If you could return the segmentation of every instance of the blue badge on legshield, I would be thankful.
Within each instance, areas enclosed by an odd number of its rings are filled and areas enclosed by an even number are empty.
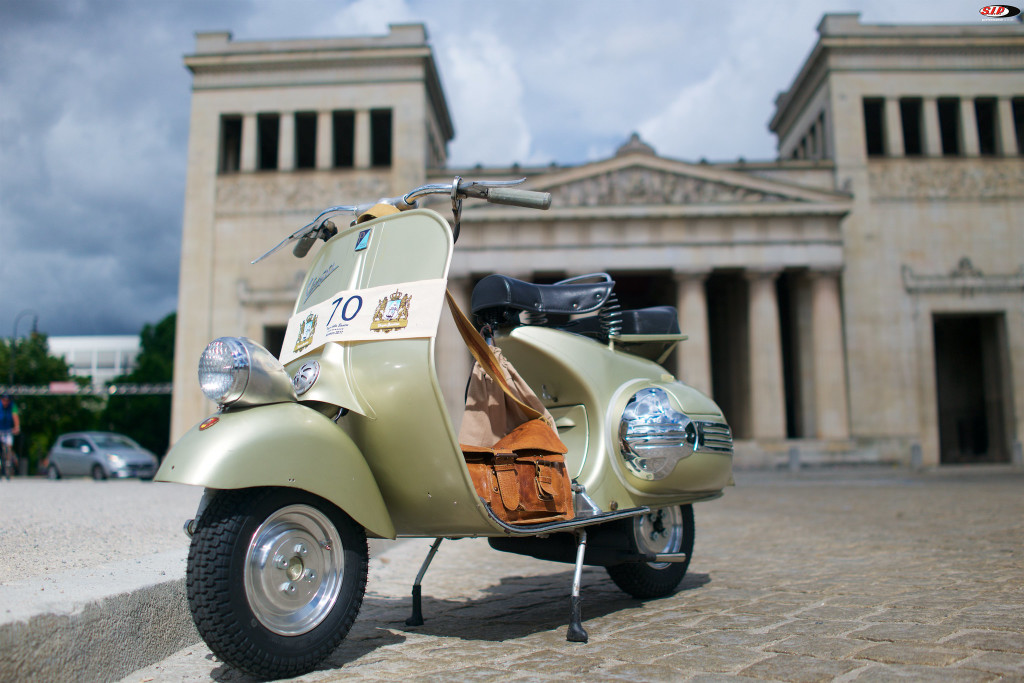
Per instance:
[[[354,251],[359,251],[367,249],[369,244],[372,229],[367,229],[360,232],[358,236],[356,245]]]

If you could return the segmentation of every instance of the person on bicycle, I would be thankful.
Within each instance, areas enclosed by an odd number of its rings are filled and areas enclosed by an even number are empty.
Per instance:
[[[20,420],[17,407],[14,403],[11,396],[5,394],[0,399],[0,452],[2,452],[2,461],[0,461],[0,470],[10,481],[10,472],[14,468],[16,459],[13,448],[13,439],[20,431]]]

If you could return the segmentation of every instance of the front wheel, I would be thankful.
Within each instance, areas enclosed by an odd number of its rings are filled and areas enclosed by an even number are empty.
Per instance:
[[[685,553],[688,558],[683,562],[663,563],[641,562],[628,563],[606,567],[609,576],[620,589],[637,599],[660,598],[673,592],[683,578],[688,568],[693,549],[695,534],[694,517],[692,505],[683,506],[656,509],[645,515],[634,518],[628,529],[628,541],[632,551],[642,554]]]
[[[217,492],[199,520],[190,547],[186,579],[188,598],[195,626],[212,651],[229,665],[262,678],[290,678],[311,671],[339,645],[352,625],[361,606],[368,572],[368,549],[364,530],[328,501],[298,490],[265,488]]]

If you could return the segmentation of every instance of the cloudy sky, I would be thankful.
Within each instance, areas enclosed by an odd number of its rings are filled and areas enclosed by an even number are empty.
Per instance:
[[[51,335],[133,334],[175,310],[191,81],[181,57],[193,51],[196,31],[229,30],[236,40],[382,34],[390,23],[423,22],[427,27],[457,132],[449,151],[451,164],[579,163],[608,156],[636,130],[662,155],[687,160],[767,160],[775,157],[774,140],[767,129],[776,93],[787,88],[816,40],[816,26],[825,12],[859,12],[864,23],[977,23],[982,3],[976,0],[821,0],[698,2],[688,0],[125,0],[0,0],[0,338],[12,335],[19,313],[18,336],[26,333],[37,315],[39,329]],[[282,236],[298,226],[282,225]],[[254,255],[268,245],[253,245]]]

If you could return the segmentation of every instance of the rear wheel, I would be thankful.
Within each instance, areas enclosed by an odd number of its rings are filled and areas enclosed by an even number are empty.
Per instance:
[[[289,678],[311,671],[339,645],[353,624],[362,602],[369,563],[364,530],[335,506],[315,496],[292,489],[249,489],[218,492],[198,521],[190,548],[186,580],[189,603],[197,630],[215,654],[231,666],[261,678]]]
[[[56,465],[51,464],[47,467],[47,471],[46,471],[48,479],[55,480],[60,479],[61,475]]]
[[[686,574],[692,554],[695,535],[694,518],[692,505],[656,509],[645,515],[635,518],[629,528],[629,542],[631,550],[640,554],[685,553],[688,558],[683,562],[663,563],[637,562],[606,567],[609,575],[618,587],[636,599],[660,598],[673,592]]]

